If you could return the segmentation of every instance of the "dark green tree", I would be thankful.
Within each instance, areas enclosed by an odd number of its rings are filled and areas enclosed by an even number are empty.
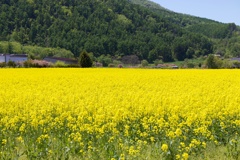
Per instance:
[[[188,58],[190,59],[193,58],[193,56],[195,53],[194,49],[190,47],[187,49],[186,55],[187,57]]]
[[[4,51],[2,45],[0,45],[0,53],[3,53]]]
[[[92,67],[93,63],[92,60],[88,54],[86,50],[84,50],[80,53],[79,62],[81,67],[83,68],[87,68]]]
[[[174,45],[174,50],[175,58],[180,61],[182,61],[187,57],[186,53],[188,49],[188,46],[185,40],[186,39],[179,39],[179,41],[178,39]]]
[[[206,60],[206,66],[211,69],[216,69],[217,68],[217,64],[216,66],[214,55],[210,54],[209,54]]]

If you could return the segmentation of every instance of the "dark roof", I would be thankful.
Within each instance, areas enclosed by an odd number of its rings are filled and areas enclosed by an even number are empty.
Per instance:
[[[1,56],[5,56],[6,55],[10,57],[28,57],[28,55],[26,54],[6,54],[2,53],[4,54],[0,54]]]
[[[77,60],[68,58],[58,57],[47,57],[43,58],[46,60],[47,59],[57,60],[62,61],[75,62],[77,62]]]

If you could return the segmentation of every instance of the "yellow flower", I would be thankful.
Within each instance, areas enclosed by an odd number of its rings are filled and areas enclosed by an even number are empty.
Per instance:
[[[51,150],[49,150],[48,153],[51,154],[54,152]]]
[[[167,144],[163,144],[161,147],[161,148],[163,152],[167,152],[168,150],[168,145]]]
[[[177,153],[176,158],[177,160],[181,158],[182,157],[178,154]]]
[[[125,160],[125,154],[121,154],[119,159],[121,160]]]
[[[184,160],[187,160],[189,157],[188,153],[183,153],[182,156]]]
[[[177,128],[175,132],[176,136],[178,136],[178,137],[182,135],[182,130],[179,128]]]
[[[172,131],[171,130],[168,134],[168,135],[170,138],[174,138],[175,137],[175,133]]]
[[[150,137],[151,142],[154,142],[155,140],[155,138],[154,137]]]
[[[134,147],[134,146],[130,146],[129,151],[128,150],[129,155],[134,155],[139,152],[137,151],[139,150],[135,150]]]
[[[180,145],[183,149],[185,147],[185,143],[184,142],[180,142]]]
[[[23,143],[24,141],[22,137],[20,136],[16,139],[20,142]]]
[[[26,124],[24,122],[19,129],[20,132],[24,132]]]
[[[2,145],[6,145],[7,143],[7,139],[3,139],[2,141]]]
[[[206,148],[207,144],[204,142],[202,142],[203,149],[204,148]]]
[[[240,77],[240,70],[180,70],[176,71],[165,70],[125,69],[121,70],[117,69],[98,69],[94,68],[88,69],[55,69],[8,69],[0,70],[0,121],[2,138],[9,136],[7,139],[1,139],[1,145],[7,145],[8,141],[27,144],[34,139],[38,144],[49,145],[49,149],[53,149],[51,144],[58,144],[76,146],[73,150],[77,150],[84,155],[88,155],[88,149],[91,151],[96,151],[109,146],[108,141],[118,148],[120,153],[126,153],[135,155],[148,145],[148,141],[156,143],[160,143],[158,138],[176,142],[181,142],[175,149],[177,151],[175,159],[179,158],[188,159],[188,153],[193,152],[192,148],[206,148],[207,144],[201,140],[204,140],[220,144],[218,135],[226,135],[226,138],[230,139],[238,136],[237,132],[231,132],[239,130],[240,124],[239,115],[240,111],[239,102],[240,89],[239,85]],[[170,148],[167,143],[160,146],[159,152],[168,152]],[[220,125],[221,130],[213,131],[215,125]],[[31,139],[31,135],[39,136],[36,138]],[[233,138],[229,144],[236,143]],[[189,139],[189,137],[197,137],[194,139]],[[61,144],[65,142],[69,144]]]

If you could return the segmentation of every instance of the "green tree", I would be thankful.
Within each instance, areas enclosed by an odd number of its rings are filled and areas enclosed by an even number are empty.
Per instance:
[[[214,59],[214,55],[210,54],[210,56],[209,54],[206,60],[206,65],[208,68],[215,69],[217,68],[217,66]]]
[[[103,66],[106,67],[111,63],[113,63],[112,59],[110,55],[105,55],[107,56],[104,55],[102,55],[98,57],[97,60],[98,62],[102,63]]]
[[[147,67],[148,65],[149,64],[147,60],[142,60],[141,63],[142,67]]]
[[[217,69],[222,67],[222,60],[221,60],[213,55],[214,54],[209,54],[207,59],[206,60],[206,66],[210,69]]]
[[[165,62],[169,62],[174,61],[172,55],[171,50],[167,47],[163,47],[162,52],[162,61]]]
[[[186,54],[187,58],[193,58],[193,56],[195,53],[194,49],[190,47],[187,49],[187,50]]]
[[[1,44],[0,45],[0,53],[3,53],[4,51],[4,50]]]
[[[93,63],[92,60],[88,54],[86,50],[83,50],[80,54],[79,60],[81,68],[82,67],[83,68],[87,68],[92,67]]]
[[[7,51],[7,53],[12,54],[13,54],[13,44],[10,42],[8,42]]]
[[[182,61],[187,57],[186,53],[188,49],[188,45],[186,41],[186,39],[180,38],[181,39],[177,39],[173,47],[174,47],[174,51],[175,57],[177,60]]]

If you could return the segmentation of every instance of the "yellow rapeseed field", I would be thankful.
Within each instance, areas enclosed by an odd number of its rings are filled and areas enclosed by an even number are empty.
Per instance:
[[[154,155],[159,156],[163,159],[189,159],[189,156],[199,154],[211,143],[218,145],[230,144],[234,148],[235,144],[239,144],[240,120],[240,70],[168,70],[136,69],[0,69],[0,155],[1,159],[52,159],[56,158],[71,159],[138,159],[145,154],[150,157]],[[146,151],[150,152],[149,156]]]

